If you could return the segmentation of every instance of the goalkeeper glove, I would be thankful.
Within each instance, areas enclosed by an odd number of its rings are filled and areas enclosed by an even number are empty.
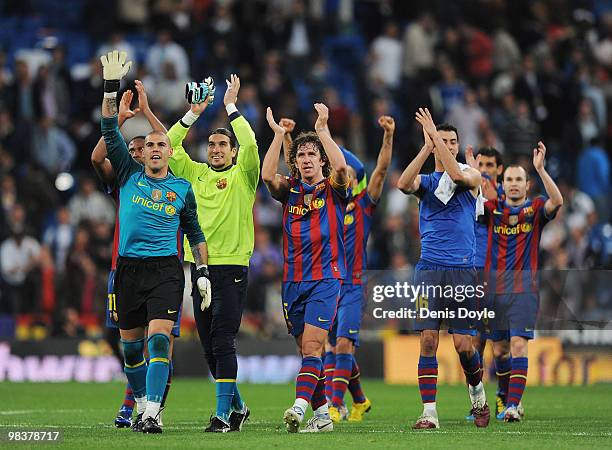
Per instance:
[[[197,269],[196,274],[196,284],[202,298],[200,306],[201,311],[203,311],[209,307],[211,303],[212,297],[210,278],[209,272],[207,266],[202,266]]]
[[[208,97],[211,105],[214,100],[215,89],[214,84],[212,77],[207,77],[204,82],[192,82],[186,83],[185,92],[185,96],[189,104],[199,104],[204,102]]]
[[[208,85],[208,89],[209,105],[213,103],[214,102],[215,90],[214,81],[212,77],[207,77],[204,81],[204,83]]]
[[[204,102],[208,93],[208,86],[203,83],[191,82],[187,82],[185,89],[185,96],[189,104],[198,104]]]
[[[121,52],[114,50],[106,55],[102,55],[100,58],[103,68],[104,88],[104,92],[117,92],[119,89],[120,81],[129,71],[132,64],[132,60],[126,63],[127,53],[123,51]]]

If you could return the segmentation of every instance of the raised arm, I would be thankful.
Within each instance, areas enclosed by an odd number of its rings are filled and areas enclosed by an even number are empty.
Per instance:
[[[293,142],[291,134],[295,128],[296,124],[294,120],[287,118],[281,118],[279,123],[285,130],[282,147],[284,159],[287,166],[289,166],[289,154],[291,150],[292,142]]]
[[[423,166],[433,151],[434,146],[428,133],[423,128],[424,144],[423,146],[415,158],[409,164],[401,175],[398,181],[397,186],[404,194],[415,194],[420,190],[421,178],[419,174]]]
[[[315,103],[314,106],[318,114],[315,124],[315,131],[320,139],[327,156],[332,169],[333,170],[331,179],[333,186],[346,189],[349,183],[348,168],[344,155],[332,138],[328,125],[329,111],[326,105],[319,103]]]
[[[374,202],[378,202],[381,196],[388,169],[391,162],[393,141],[393,137],[395,128],[395,123],[393,118],[389,116],[381,116],[378,121],[379,125],[383,128],[384,132],[382,145],[378,157],[376,166],[372,174],[367,188],[368,194]]]
[[[544,166],[546,151],[545,145],[540,141],[537,148],[534,148],[533,153],[533,163],[534,167],[542,181],[548,198],[545,203],[544,207],[547,217],[553,217],[563,204],[563,198],[561,192],[552,178],[547,172]]]
[[[204,171],[209,169],[207,164],[193,161],[185,150],[182,143],[191,127],[205,110],[213,97],[208,96],[203,103],[195,104],[191,104],[189,109],[182,119],[175,123],[167,133],[173,153],[169,161],[169,167],[176,176],[184,178],[193,183],[197,180],[197,177]]]
[[[121,78],[127,74],[131,66],[131,61],[126,63],[126,53],[115,50],[100,58],[103,66],[104,88],[104,96],[102,104],[102,112],[101,127],[102,133],[108,152],[108,157],[116,174],[119,185],[123,185],[128,178],[133,172],[141,169],[141,166],[132,159],[129,155],[127,147],[123,138],[119,131],[117,113],[117,92],[119,89]]]
[[[107,147],[102,136],[92,151],[91,158],[92,165],[96,173],[106,186],[113,186],[115,182],[115,174],[111,164],[107,156]],[[127,90],[123,94],[120,101],[118,111],[118,125],[120,129],[125,122],[125,121],[135,116],[140,111],[139,107],[133,110],[129,109],[133,98],[133,94],[131,90]]]
[[[290,188],[288,180],[283,176],[277,173],[278,169],[278,164],[280,156],[280,152],[285,132],[285,129],[274,121],[272,110],[269,106],[266,111],[266,118],[270,127],[274,132],[274,138],[264,158],[261,171],[261,176],[263,181],[274,198],[282,202],[286,198]]]
[[[416,119],[423,127],[433,141],[436,153],[444,168],[454,182],[458,185],[474,189],[480,186],[481,180],[481,176],[479,171],[471,167],[465,170],[461,169],[455,157],[450,151],[437,131],[432,117],[428,109],[419,108],[416,114]]]
[[[167,134],[167,129],[155,115],[150,108],[147,95],[145,88],[143,84],[140,80],[135,80],[135,87],[137,91],[138,95],[139,107],[137,110],[142,112],[146,118],[153,130],[154,131],[159,131]]]
[[[259,179],[259,171],[260,163],[258,149],[255,134],[247,120],[241,115],[236,106],[240,85],[240,79],[236,74],[230,74],[230,80],[226,80],[227,89],[224,95],[224,103],[230,122],[230,123],[239,145],[239,151],[236,164],[245,175],[247,181],[253,192],[256,190]]]

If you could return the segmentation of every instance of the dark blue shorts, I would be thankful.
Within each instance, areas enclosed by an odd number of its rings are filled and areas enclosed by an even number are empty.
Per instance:
[[[526,293],[517,293],[497,294],[493,296],[493,309],[495,312],[495,319],[491,320],[492,340],[508,340],[513,336],[519,336],[529,339],[533,339],[539,307],[539,295],[533,291]]]
[[[422,286],[426,289],[425,294],[420,296],[415,302],[417,317],[415,329],[419,331],[426,330],[439,330],[441,324],[444,320],[448,325],[450,333],[476,336],[476,319],[469,317],[470,312],[476,311],[477,305],[475,292],[477,279],[475,268],[461,268],[431,264],[421,260],[415,266],[414,286]]]
[[[329,343],[335,347],[337,337],[344,337],[352,340],[355,346],[359,346],[359,335],[366,295],[365,290],[365,286],[361,284],[343,284],[340,291],[340,297],[335,320],[331,331],[329,335]]]
[[[330,279],[316,281],[284,282],[282,290],[282,299],[284,315],[289,333],[296,337],[302,334],[306,323],[329,331],[333,323],[339,297],[342,280]]]
[[[490,318],[486,317],[477,322],[477,328],[483,341],[490,340],[495,342],[500,341],[509,340],[509,336],[508,331],[500,330],[494,330],[494,326],[496,326],[496,318]],[[495,306],[494,302],[495,296],[487,293],[484,298],[479,303],[479,309],[483,310],[485,308],[489,311],[495,311]]]
[[[116,299],[114,291],[115,270],[111,270],[108,279],[106,309],[106,327],[111,328],[119,328],[116,304]],[[180,325],[182,309],[182,303],[178,313],[178,318],[171,331],[171,334],[176,337],[180,337]]]

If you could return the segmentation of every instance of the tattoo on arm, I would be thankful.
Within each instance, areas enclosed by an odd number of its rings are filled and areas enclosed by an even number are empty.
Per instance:
[[[205,243],[201,243],[197,245],[192,247],[191,247],[193,258],[194,256],[194,261],[197,267],[208,264],[207,247]]]
[[[112,117],[118,114],[117,102],[116,98],[108,97],[103,99],[103,112],[107,115]]]

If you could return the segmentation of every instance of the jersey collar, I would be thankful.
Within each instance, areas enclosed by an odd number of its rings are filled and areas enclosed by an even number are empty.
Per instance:
[[[213,167],[213,166],[209,164],[210,169],[216,172],[224,172],[234,167],[234,165],[233,163],[221,169],[217,169]]]

